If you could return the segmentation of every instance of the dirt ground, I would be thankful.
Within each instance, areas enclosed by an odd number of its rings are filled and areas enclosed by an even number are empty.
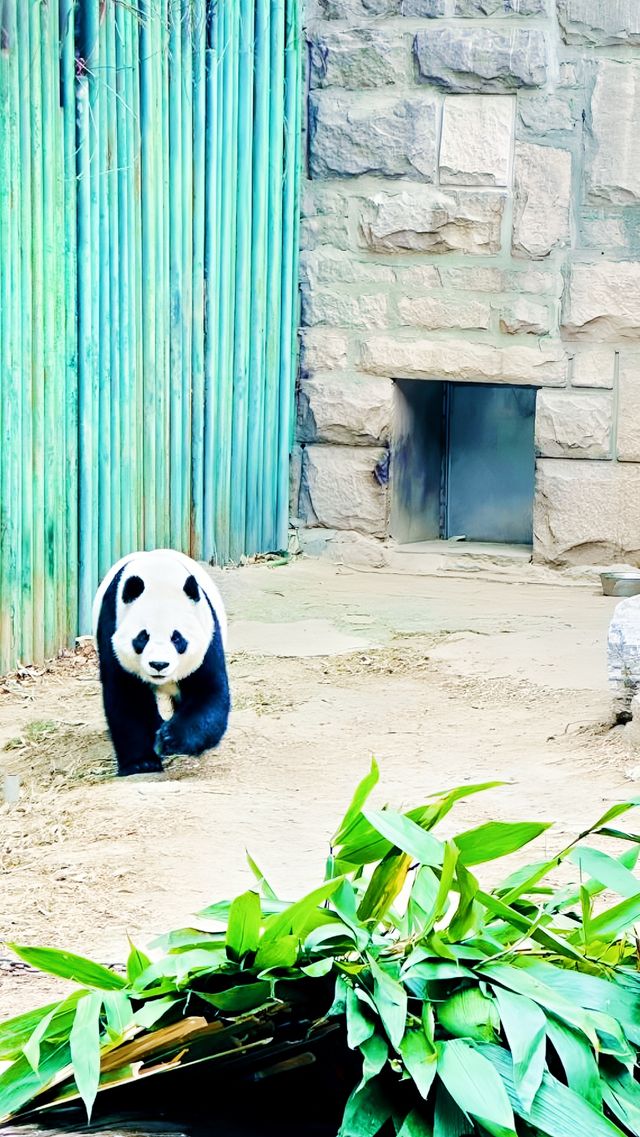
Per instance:
[[[427,794],[466,782],[505,779],[510,785],[462,803],[448,825],[451,832],[493,817],[558,821],[544,842],[549,853],[612,802],[637,795],[640,770],[621,729],[609,730],[605,661],[606,628],[615,602],[600,595],[599,587],[521,568],[511,572],[429,576],[356,571],[305,560],[282,566],[258,565],[217,574],[231,620],[230,670],[234,707],[229,732],[220,748],[199,760],[174,759],[163,774],[116,780],[103,718],[94,654],[88,644],[40,673],[27,671],[0,683],[0,773],[19,773],[22,791],[16,805],[0,805],[0,1018],[62,994],[65,985],[10,966],[6,941],[66,947],[110,964],[122,964],[127,952],[127,934],[142,946],[159,933],[188,922],[190,915],[210,902],[251,886],[244,851],[248,849],[281,895],[292,897],[320,880],[330,836],[353,789],[375,754],[383,772],[378,798],[399,805],[419,804]]]

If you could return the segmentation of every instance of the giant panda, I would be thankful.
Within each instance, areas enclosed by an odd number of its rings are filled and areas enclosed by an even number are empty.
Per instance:
[[[184,554],[168,549],[133,553],[114,564],[98,588],[93,607],[93,627],[98,655],[105,714],[115,752],[119,776],[162,770],[162,758],[174,754],[197,755],[217,745],[225,734],[231,704],[225,657],[227,622],[222,598],[206,570]],[[160,695],[171,697],[173,717],[163,720],[157,703]]]

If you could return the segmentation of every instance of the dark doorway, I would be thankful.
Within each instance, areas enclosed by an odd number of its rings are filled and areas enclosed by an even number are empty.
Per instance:
[[[474,541],[528,544],[532,542],[535,465],[534,436],[536,388],[509,385],[463,384],[409,380],[396,381],[396,417],[392,472],[393,486],[391,528],[393,537],[403,543],[459,537]]]

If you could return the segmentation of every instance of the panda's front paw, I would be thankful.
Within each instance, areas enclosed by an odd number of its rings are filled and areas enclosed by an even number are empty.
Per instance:
[[[163,768],[161,759],[152,757],[147,759],[125,765],[120,764],[118,768],[118,776],[123,777],[137,774],[162,772]]]
[[[154,750],[159,758],[172,756],[183,753],[177,733],[171,722],[167,721],[160,727],[155,736]]]

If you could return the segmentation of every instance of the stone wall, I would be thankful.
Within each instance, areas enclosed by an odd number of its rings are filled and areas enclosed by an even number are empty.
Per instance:
[[[377,538],[389,536],[389,451],[395,377],[539,385],[536,428],[537,460],[534,556],[553,564],[640,559],[640,188],[640,0],[310,0],[307,10],[308,68],[307,175],[303,190],[301,282],[302,319],[297,452],[294,464],[294,513],[307,528],[305,543],[346,530]]]

